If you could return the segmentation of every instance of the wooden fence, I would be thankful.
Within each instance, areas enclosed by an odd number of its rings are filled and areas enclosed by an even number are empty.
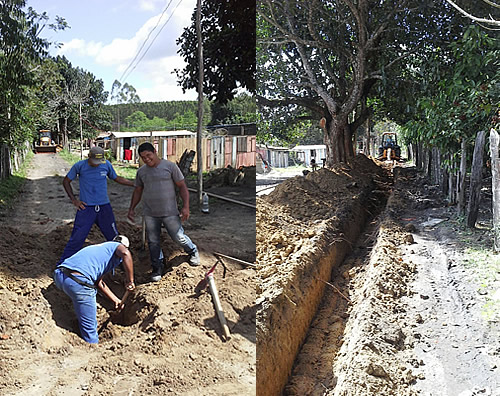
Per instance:
[[[8,146],[4,144],[0,146],[0,180],[5,179],[10,176],[21,167],[24,162],[26,156],[31,149],[31,146],[29,142],[26,142],[24,146],[15,150],[10,150]]]

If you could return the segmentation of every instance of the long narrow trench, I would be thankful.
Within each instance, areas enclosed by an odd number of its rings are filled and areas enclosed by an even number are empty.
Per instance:
[[[288,396],[323,395],[326,390],[335,388],[336,382],[333,371],[333,365],[343,343],[343,337],[346,323],[349,316],[350,297],[356,288],[360,286],[357,282],[362,279],[365,265],[369,260],[370,253],[375,243],[380,223],[380,214],[385,207],[386,202],[384,198],[375,209],[374,217],[368,222],[360,236],[352,246],[352,250],[340,266],[333,269],[330,284],[326,286],[322,301],[312,322],[300,351],[296,357],[292,372],[288,382],[284,389],[283,394]]]

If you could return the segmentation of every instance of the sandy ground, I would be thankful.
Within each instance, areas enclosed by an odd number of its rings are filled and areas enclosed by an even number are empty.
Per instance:
[[[467,230],[455,215],[453,207],[448,207],[435,187],[412,168],[396,171],[397,177],[386,207],[382,203],[380,215],[374,210],[365,230],[352,246],[351,253],[340,266],[333,269],[330,280],[316,314],[312,321],[283,391],[285,395],[333,395],[338,396],[401,395],[451,396],[500,395],[499,368],[500,257],[491,252],[491,215],[488,201],[483,202],[480,221],[476,230]],[[257,217],[273,219],[277,227],[270,230],[257,223],[257,255],[259,282],[257,301],[283,293],[292,302],[299,301],[301,287],[290,281],[295,270],[291,265],[307,262],[317,249],[326,253],[328,248],[321,244],[321,225],[329,215],[330,199],[326,196],[317,197],[319,179],[308,176],[286,182],[258,203]],[[283,299],[282,305],[273,305],[273,312],[282,309],[283,315],[288,311],[299,327],[299,313]],[[352,197],[353,188],[337,188],[336,197],[339,207]],[[265,306],[258,304],[257,321],[258,338],[266,317]],[[362,189],[363,183],[354,172],[348,171],[352,182]],[[333,183],[337,187],[350,185],[339,179]],[[278,329],[285,324],[274,322],[270,330]],[[300,248],[310,246],[301,255]],[[323,181],[330,177],[323,172]]]
[[[210,199],[210,214],[202,214],[191,199],[191,217],[184,225],[186,232],[200,248],[202,267],[189,267],[186,255],[163,233],[163,245],[170,269],[159,283],[149,283],[150,267],[148,253],[142,250],[142,230],[125,222],[125,216],[133,189],[110,181],[108,190],[120,232],[129,236],[134,260],[137,291],[129,300],[123,313],[115,317],[110,315],[108,302],[98,297],[99,347],[90,348],[79,336],[76,319],[69,298],[53,286],[51,273],[71,231],[75,211],[60,184],[69,167],[61,158],[53,154],[40,154],[35,156],[26,184],[13,211],[2,214],[0,228],[0,378],[0,394],[21,395],[255,395],[255,271],[250,267],[225,259],[217,265],[214,275],[225,314],[232,336],[225,342],[208,289],[195,290],[205,274],[217,261],[213,253],[217,252],[249,262],[255,262],[255,209],[215,199]],[[232,186],[214,184],[208,191],[250,203],[255,202],[255,181],[250,178],[247,184]],[[108,283],[119,296],[124,292],[119,275],[108,278]],[[87,243],[98,243],[104,241],[100,231],[94,227],[89,236]],[[77,192],[77,183],[73,182],[73,188]]]

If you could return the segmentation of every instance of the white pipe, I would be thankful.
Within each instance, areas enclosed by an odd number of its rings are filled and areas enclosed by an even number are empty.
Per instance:
[[[224,314],[218,294],[215,282],[213,276],[213,274],[209,274],[207,277],[209,288],[212,295],[215,308],[218,318],[222,326],[223,330],[226,340],[230,340],[230,333],[229,328],[226,322]]]

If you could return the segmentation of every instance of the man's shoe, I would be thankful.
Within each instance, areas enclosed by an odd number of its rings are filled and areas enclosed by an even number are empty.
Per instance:
[[[162,276],[162,271],[160,270],[155,270],[157,271],[153,271],[151,275],[151,281],[154,282],[159,282],[161,280]]]
[[[190,255],[189,260],[189,264],[192,266],[199,266],[200,264],[200,259],[199,254],[196,250],[196,252]]]

